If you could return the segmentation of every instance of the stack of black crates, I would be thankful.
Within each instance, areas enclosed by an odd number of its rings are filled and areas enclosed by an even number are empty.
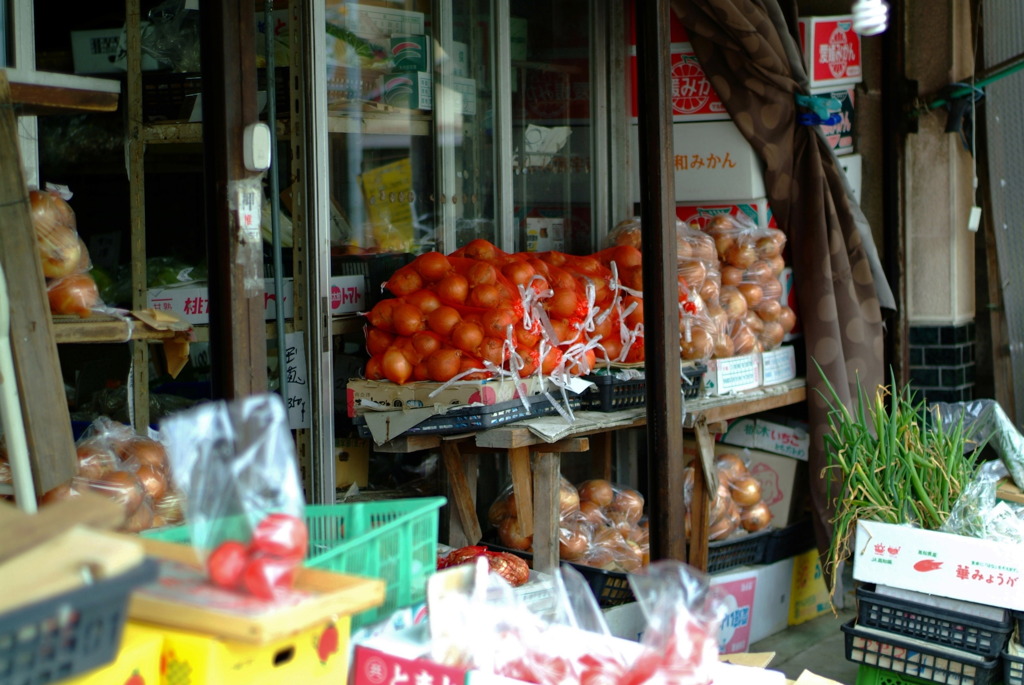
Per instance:
[[[1008,685],[1023,685],[1024,658],[1012,656],[1006,651],[1016,623],[1009,610],[866,584],[857,588],[857,618],[843,626],[847,660],[861,664],[856,685],[898,685],[928,683],[943,683],[949,685],[991,685],[1002,682]]]

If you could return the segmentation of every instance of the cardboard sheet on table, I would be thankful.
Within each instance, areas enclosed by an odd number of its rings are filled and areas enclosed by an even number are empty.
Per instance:
[[[572,434],[612,427],[618,424],[626,425],[647,414],[645,408],[639,407],[615,412],[594,412],[578,411],[574,412],[575,422],[569,423],[562,417],[557,415],[523,420],[513,425],[526,427],[535,435],[548,443],[553,443],[563,439]]]

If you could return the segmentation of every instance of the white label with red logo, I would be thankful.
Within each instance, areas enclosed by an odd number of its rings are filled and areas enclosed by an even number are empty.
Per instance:
[[[861,49],[860,36],[853,31],[852,16],[831,16],[829,17],[809,17],[800,19],[800,37],[811,87],[845,83],[859,83],[862,79]]]

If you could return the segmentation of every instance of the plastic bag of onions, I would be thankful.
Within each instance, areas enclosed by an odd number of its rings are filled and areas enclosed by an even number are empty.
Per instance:
[[[38,250],[45,278],[61,278],[83,270],[89,266],[87,253],[77,231],[75,214],[66,201],[55,190],[33,190],[29,192],[30,214],[36,238]]]

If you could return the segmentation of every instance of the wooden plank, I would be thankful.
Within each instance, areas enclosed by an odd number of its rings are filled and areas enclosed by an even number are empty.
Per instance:
[[[590,452],[591,456],[591,473],[597,478],[602,478],[606,480],[611,480],[612,476],[612,467],[614,448],[614,433],[610,431],[593,435],[592,438],[593,446]]]
[[[146,240],[145,205],[146,184],[145,161],[146,146],[143,140],[145,126],[143,108],[141,26],[141,0],[126,0],[127,84],[127,140],[126,155],[129,180],[129,203],[131,307],[137,310],[148,306],[147,245]],[[150,352],[148,344],[131,344],[132,359],[130,397],[130,419],[137,432],[144,435],[149,425],[149,366]]]
[[[11,98],[17,115],[34,115],[109,112],[116,111],[120,92],[120,82],[115,79],[107,79],[16,68],[4,69],[10,86]]]
[[[153,329],[141,323],[112,318],[95,320],[91,319],[85,320],[69,317],[53,317],[55,339],[58,344],[69,343],[119,343],[131,340],[144,341],[157,341],[171,339],[180,333],[174,331]]]
[[[519,534],[523,536],[531,536],[534,531],[534,514],[531,467],[529,449],[525,447],[508,449],[508,456],[513,492],[515,500],[518,529]]]
[[[534,455],[533,472],[534,516],[533,547],[533,568],[538,571],[552,573],[559,565],[559,512],[560,458],[557,453],[539,452]]]
[[[679,428],[683,418],[679,364],[679,310],[677,282],[674,183],[672,139],[669,27],[670,12],[669,0],[652,0],[635,4],[639,114],[638,120],[639,180],[641,216],[645,229],[640,236],[644,258],[643,281],[645,321],[645,351],[647,424],[648,504],[650,527],[650,559],[686,559],[686,540],[678,525],[684,520],[685,508],[679,493],[683,491],[682,432]]]
[[[211,331],[210,349],[214,397],[230,399],[267,391],[267,362],[264,313],[264,290],[260,220],[263,194],[259,174],[244,167],[241,131],[248,125],[258,121],[256,68],[254,63],[255,13],[243,2],[212,3],[204,9],[200,35],[204,97],[202,102],[205,169],[207,242],[209,261],[210,320],[218,323]],[[310,350],[319,350],[319,341],[307,341],[307,361],[312,365]],[[314,423],[324,417],[316,409],[313,418]],[[310,394],[315,396],[321,389],[313,387]]]
[[[119,94],[111,93],[55,88],[34,84],[11,83],[11,92],[16,112],[20,115],[35,115],[66,114],[70,112],[91,113],[113,112],[117,110]]]
[[[467,479],[465,469],[459,451],[458,443],[452,442],[445,442],[442,446],[443,460],[452,494],[452,505],[457,512],[462,531],[465,538],[464,544],[476,544],[482,537],[481,527],[476,513],[475,500],[475,489],[471,489]],[[455,546],[464,546],[461,544],[455,545],[462,540],[449,543]]]
[[[708,563],[708,519],[710,500],[716,496],[718,484],[717,473],[714,461],[714,444],[705,421],[701,417],[694,430],[698,447],[699,458],[694,461],[694,486],[691,495],[691,528],[688,553],[688,564],[706,572]],[[676,522],[671,522],[667,534],[679,534]]]
[[[683,421],[684,428],[693,428],[698,417],[703,417],[708,423],[712,423],[731,420],[740,417],[806,401],[806,379],[798,378],[787,382],[748,391],[734,395],[691,400],[687,404],[687,412]]]
[[[157,583],[132,592],[128,613],[131,619],[170,626],[252,644],[266,644],[293,635],[321,622],[335,621],[337,616],[350,615],[382,605],[385,598],[385,581],[302,567],[296,572],[294,588],[310,597],[295,604],[284,603],[271,607],[264,601],[232,595],[219,595],[221,608],[211,605],[214,596],[207,590],[199,591],[200,586],[207,582],[202,573],[171,588]],[[171,562],[201,571],[193,547],[144,538],[134,538],[141,542],[148,556],[156,557],[161,563]]]
[[[23,177],[19,154],[17,121],[10,106],[11,98],[6,74],[0,71],[0,159],[11,161],[0,165],[0,258],[7,280],[9,300],[19,305],[11,308],[10,336],[15,372],[36,492],[40,495],[71,478],[77,469],[70,419],[43,276],[30,216],[28,194]]]
[[[492,429],[475,434],[475,440],[477,447],[487,447],[507,449],[522,447],[538,446],[548,450],[550,444],[535,434],[526,426],[514,424],[509,425]],[[611,430],[626,428],[639,427],[645,425],[647,420],[645,414],[638,415],[631,414],[626,417],[611,419],[601,422],[601,426],[594,426],[571,431],[568,437],[587,436]],[[602,418],[601,413],[593,412],[577,412],[577,416]]]
[[[0,563],[0,577],[4,578],[4,592],[0,594],[0,614],[83,586],[89,577],[104,579],[116,576],[136,566],[143,561],[145,555],[137,541],[75,525],[69,528],[65,522],[64,530],[46,541]]]
[[[406,454],[426,450],[438,449],[444,442],[441,436],[435,435],[409,435],[407,436],[399,436],[380,445],[374,445],[374,449],[379,452],[401,454]]]

